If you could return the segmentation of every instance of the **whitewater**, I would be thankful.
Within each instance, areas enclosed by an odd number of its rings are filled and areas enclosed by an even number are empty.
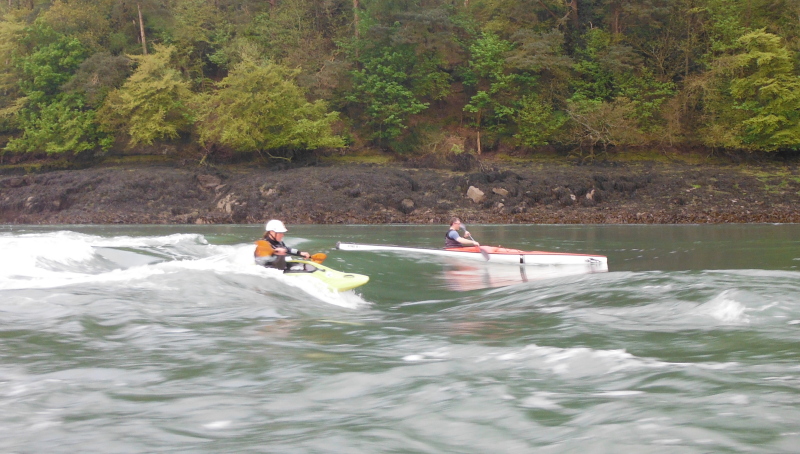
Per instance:
[[[609,272],[596,273],[548,267],[520,272],[519,267],[386,253],[336,251],[336,241],[438,247],[447,226],[308,226],[289,226],[288,245],[329,255],[325,264],[337,270],[370,275],[370,283],[349,292],[331,292],[312,279],[295,279],[253,264],[253,245],[263,226],[0,226],[0,451],[12,453],[127,453],[136,452],[339,453],[612,452],[617,453],[796,452],[800,442],[800,225],[657,226],[606,226],[470,225],[470,231],[483,243],[523,249],[602,254],[609,258]]]

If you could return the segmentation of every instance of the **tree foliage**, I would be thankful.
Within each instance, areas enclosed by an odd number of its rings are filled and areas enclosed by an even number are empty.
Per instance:
[[[12,130],[12,118],[25,101],[20,99],[23,95],[19,86],[20,72],[14,60],[21,46],[20,38],[25,26],[24,22],[14,15],[8,13],[0,18],[0,133]]]
[[[189,84],[173,66],[172,59],[175,54],[174,48],[156,45],[156,52],[148,55],[130,56],[138,66],[121,88],[111,91],[99,112],[100,121],[109,129],[119,131],[127,135],[130,145],[144,144],[149,145],[158,140],[175,140],[183,133],[188,133],[194,122],[194,117],[189,107],[193,95],[189,88]]]
[[[361,108],[361,113],[367,126],[372,129],[371,138],[379,141],[396,139],[408,126],[408,118],[425,110],[430,104],[420,100],[413,90],[414,54],[406,48],[401,47],[397,49],[383,49],[382,53],[361,59],[364,68],[352,72],[353,88],[347,99]]]
[[[473,124],[480,130],[486,128],[496,133],[503,133],[510,117],[516,113],[512,102],[515,77],[507,68],[507,54],[514,45],[492,33],[483,33],[469,48],[470,57],[468,66],[464,74],[464,83],[475,90],[464,107],[464,111],[473,114]],[[477,147],[479,154],[482,147],[479,139]]]
[[[536,0],[420,0],[137,0],[17,0],[0,2],[0,147],[19,153],[85,152],[109,147],[109,137],[125,138],[110,150],[180,140],[188,146],[211,145],[239,150],[305,150],[342,144],[330,130],[335,123],[352,142],[398,152],[415,149],[422,135],[475,138],[476,149],[553,146],[566,150],[659,145],[668,137],[671,144],[767,152],[798,149],[798,70],[800,63],[800,3],[796,0]],[[259,83],[278,93],[250,93],[245,67]],[[283,112],[281,118],[270,116],[247,103],[277,102],[271,112]],[[252,119],[239,112],[258,112]]]
[[[23,135],[10,141],[7,146],[7,150],[14,152],[45,152],[49,154],[74,153],[79,153],[99,148],[106,149],[111,145],[111,138],[95,123],[95,111],[84,108],[82,96],[65,94],[58,97],[50,102],[36,105],[35,109],[26,109],[21,112],[19,120]]]
[[[709,96],[708,108],[709,118],[707,136],[723,146],[767,151],[772,151],[782,148],[800,148],[800,78],[790,52],[778,36],[759,30],[744,35],[737,40],[737,46],[732,54],[716,59],[714,72],[716,92]]]
[[[20,74],[19,87],[25,98],[19,100],[13,113],[22,135],[10,139],[5,149],[14,152],[78,153],[98,148],[106,148],[111,145],[108,137],[96,124],[94,110],[85,108],[85,101],[82,93],[66,93],[60,88],[73,77],[76,70],[88,54],[86,47],[76,38],[60,34],[45,24],[38,21],[35,25],[24,30],[21,40],[29,49],[28,55],[17,56],[17,65]]]
[[[218,145],[229,147],[241,152],[266,151],[279,151],[289,154],[298,151],[345,146],[343,140],[332,132],[332,125],[338,117],[337,112],[329,112],[324,101],[308,102],[293,79],[300,72],[269,61],[244,60],[233,68],[228,76],[218,84],[218,90],[202,102],[203,117],[198,124],[200,142],[208,147]]]

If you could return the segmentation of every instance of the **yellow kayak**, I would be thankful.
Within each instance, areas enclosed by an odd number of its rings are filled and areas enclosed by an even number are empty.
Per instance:
[[[323,282],[332,290],[340,292],[350,290],[365,284],[369,281],[369,276],[352,273],[346,273],[338,271],[321,264],[308,260],[301,260],[293,259],[286,262],[291,266],[283,272],[287,276],[304,276],[314,278]]]

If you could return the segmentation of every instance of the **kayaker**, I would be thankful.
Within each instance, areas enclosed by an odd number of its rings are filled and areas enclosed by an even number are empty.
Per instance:
[[[467,239],[460,236],[458,231],[461,227],[461,220],[456,217],[452,217],[449,230],[446,234],[445,239],[445,248],[452,248],[472,246],[481,246],[477,241]],[[465,230],[465,237],[471,237],[470,233]]]
[[[256,263],[263,266],[287,270],[286,255],[301,256],[306,259],[310,258],[310,254],[287,246],[283,241],[284,235],[287,231],[287,229],[282,221],[273,219],[267,222],[265,228],[266,231],[261,240],[256,242],[257,246],[254,255]]]

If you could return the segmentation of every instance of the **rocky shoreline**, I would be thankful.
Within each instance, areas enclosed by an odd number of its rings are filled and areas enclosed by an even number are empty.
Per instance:
[[[0,224],[222,224],[259,223],[271,218],[280,218],[292,224],[383,224],[387,223],[444,224],[455,214],[469,223],[620,224],[743,223],[800,223],[800,170],[796,163],[696,165],[681,163],[597,163],[589,165],[532,162],[523,164],[484,162],[467,171],[410,167],[408,163],[391,165],[351,164],[325,164],[289,169],[273,169],[242,164],[208,167],[169,165],[115,165],[23,175],[0,174]]]

